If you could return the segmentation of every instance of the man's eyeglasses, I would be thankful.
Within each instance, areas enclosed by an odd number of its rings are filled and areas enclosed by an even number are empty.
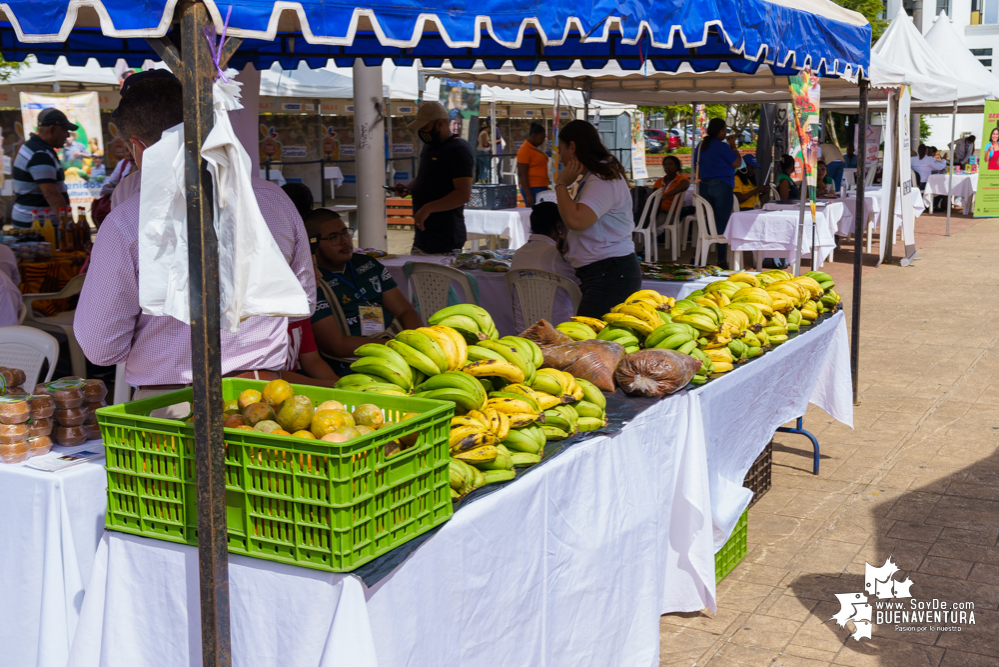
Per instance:
[[[355,231],[353,228],[347,228],[340,232],[335,232],[325,237],[320,237],[320,241],[328,241],[335,244],[339,242],[342,239],[350,240],[354,237]]]

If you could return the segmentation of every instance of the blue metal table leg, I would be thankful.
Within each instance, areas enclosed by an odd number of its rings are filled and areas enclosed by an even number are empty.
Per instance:
[[[820,453],[819,444],[815,436],[808,431],[803,429],[803,417],[798,417],[795,428],[778,427],[776,431],[788,433],[804,435],[811,440],[814,449],[813,470],[814,476],[819,474]]]

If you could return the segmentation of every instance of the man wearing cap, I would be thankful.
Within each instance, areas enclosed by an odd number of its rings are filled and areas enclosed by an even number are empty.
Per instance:
[[[55,150],[64,146],[70,131],[76,131],[78,126],[70,122],[62,111],[54,108],[43,109],[38,117],[38,131],[31,133],[30,137],[21,147],[12,165],[13,190],[15,197],[11,220],[16,228],[29,228],[33,221],[33,210],[51,209],[53,213],[69,204],[63,170]]]
[[[468,143],[451,132],[448,112],[440,102],[428,101],[420,105],[416,120],[409,124],[410,129],[416,129],[424,144],[416,178],[408,184],[396,183],[397,190],[401,193],[412,192],[414,215],[416,229],[412,254],[444,254],[463,247],[466,241],[466,231],[463,212],[464,205],[470,200],[474,173],[475,159]]]

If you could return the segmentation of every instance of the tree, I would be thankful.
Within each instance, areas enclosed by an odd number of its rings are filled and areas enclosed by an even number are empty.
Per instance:
[[[889,22],[881,18],[885,10],[885,5],[883,0],[833,0],[839,5],[843,7],[857,12],[863,15],[871,25],[872,29],[872,44],[876,42],[881,36],[887,27]]]

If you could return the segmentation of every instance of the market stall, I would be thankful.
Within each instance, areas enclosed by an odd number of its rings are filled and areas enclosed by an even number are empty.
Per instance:
[[[803,413],[810,401],[850,426],[852,411],[845,318],[841,312],[759,359],[706,386],[646,405],[619,432],[580,440],[507,485],[461,506],[451,520],[396,565],[340,576],[230,555],[234,661],[265,666],[346,664],[385,667],[408,664],[476,664],[488,642],[491,664],[649,664],[658,654],[660,614],[714,607],[714,554],[718,537],[730,530],[752,496],[741,484],[746,471],[777,427]],[[199,661],[197,593],[176,583],[192,580],[197,568],[194,548],[108,532],[101,543],[69,666],[157,664],[162,667],[185,666]],[[746,392],[746,387],[782,387],[781,391]],[[579,608],[601,610],[595,614],[578,614]]]
[[[798,247],[797,238],[799,218],[796,210],[748,210],[734,212],[731,216],[724,235],[732,252],[762,253],[762,257],[785,258],[793,263]],[[816,234],[815,247],[820,250],[820,256],[813,260],[813,266],[819,269],[837,248],[834,235],[835,226],[834,213],[820,209],[817,213],[815,226]],[[803,257],[811,257],[813,224],[811,219],[806,219],[803,235],[807,242],[801,251]]]

